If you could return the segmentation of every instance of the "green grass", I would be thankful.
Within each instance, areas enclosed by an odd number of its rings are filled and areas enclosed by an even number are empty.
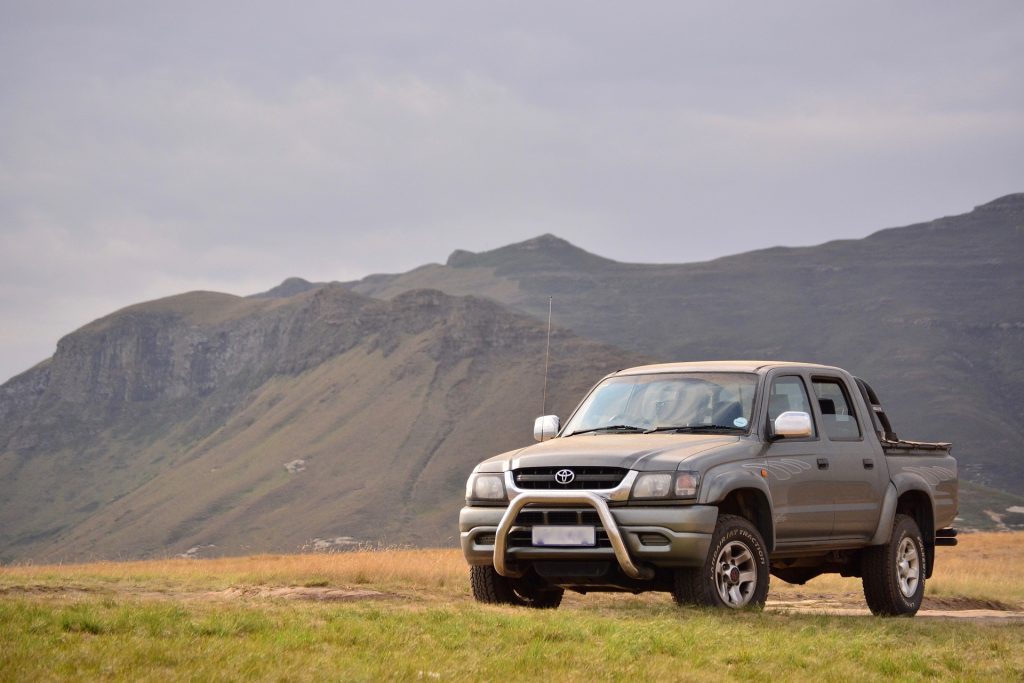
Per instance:
[[[582,604],[553,612],[479,606],[465,601],[447,605],[400,601],[330,604],[283,601],[237,602],[146,600],[91,597],[66,601],[12,597],[0,601],[0,680],[90,679],[117,680],[206,679],[339,680],[494,680],[512,677],[518,680],[706,680],[710,679],[847,681],[886,679],[947,679],[1010,680],[1024,678],[1024,628],[1021,624],[755,613],[725,614],[624,599],[594,610]]]
[[[457,550],[385,550],[337,554],[278,556],[0,568],[0,681],[47,680],[466,680],[681,680],[848,681],[901,679],[1024,680],[1024,620],[898,619],[768,611],[732,613],[676,608],[666,594],[568,596],[558,611],[539,611],[478,605],[469,596],[466,566]],[[999,598],[1019,610],[1024,596],[1024,582],[1004,568],[1018,566],[1024,556],[1021,534],[971,534],[956,548],[944,548],[926,593],[935,597]],[[773,580],[770,601],[829,596],[847,607],[864,607],[856,580],[822,576],[801,588]],[[349,589],[381,590],[374,599],[328,602],[293,598]]]

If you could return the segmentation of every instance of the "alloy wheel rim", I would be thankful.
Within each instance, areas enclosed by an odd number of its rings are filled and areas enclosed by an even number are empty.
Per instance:
[[[757,569],[753,554],[748,546],[738,541],[732,541],[724,546],[718,554],[715,566],[715,582],[720,597],[724,604],[733,608],[743,607],[749,603],[755,591],[757,582]]]
[[[905,597],[910,598],[916,593],[920,580],[920,557],[917,546],[911,538],[907,537],[902,540],[898,548],[896,560],[899,586],[902,593]]]

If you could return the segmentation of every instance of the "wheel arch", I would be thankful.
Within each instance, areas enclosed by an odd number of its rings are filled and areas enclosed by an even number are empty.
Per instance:
[[[881,545],[889,542],[896,514],[903,514],[913,518],[921,533],[925,548],[926,562],[926,578],[930,578],[933,570],[935,553],[935,516],[934,503],[927,483],[919,477],[904,474],[894,479],[887,488],[882,507],[882,512],[876,532],[868,545]]]
[[[921,533],[924,544],[926,559],[925,578],[931,578],[933,569],[935,554],[935,547],[934,508],[932,500],[928,493],[919,489],[911,489],[902,493],[897,500],[895,514],[904,514],[914,519]]]
[[[766,491],[753,487],[736,487],[725,492],[714,504],[718,507],[719,515],[730,514],[745,518],[757,528],[763,539],[768,553],[773,552],[775,544],[774,526],[771,510],[771,504]]]
[[[915,519],[924,538],[926,544],[933,544],[935,535],[935,508],[933,496],[933,485],[918,473],[903,471],[892,477],[892,488],[896,494],[896,505],[893,513],[907,514]]]

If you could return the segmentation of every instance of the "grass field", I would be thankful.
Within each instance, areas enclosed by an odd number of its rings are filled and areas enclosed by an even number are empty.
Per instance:
[[[922,679],[1011,680],[1024,678],[1024,621],[1008,619],[895,619],[781,611],[776,603],[763,612],[724,613],[675,607],[666,594],[569,596],[557,612],[480,606],[469,597],[466,568],[457,550],[386,550],[354,553],[0,568],[0,680],[96,679],[101,680],[236,679],[305,680],[495,680],[499,679],[604,680],[825,680]],[[937,604],[986,605],[1024,610],[1024,579],[1016,569],[1024,560],[1024,534],[976,534],[965,537],[957,548],[941,548],[927,599]],[[774,580],[769,601],[823,600],[829,604],[863,607],[858,580],[822,577],[798,588]]]

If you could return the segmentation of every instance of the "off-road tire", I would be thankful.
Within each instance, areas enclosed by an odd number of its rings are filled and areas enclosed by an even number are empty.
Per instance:
[[[510,585],[509,579],[498,574],[492,566],[479,566],[475,565],[470,567],[470,579],[473,596],[477,601],[490,604],[515,604],[515,596]]]
[[[699,581],[698,576],[702,570],[699,568],[688,568],[679,568],[674,571],[674,581],[672,593],[673,599],[677,605],[684,606],[693,606],[698,604],[694,596],[694,587]]]
[[[886,544],[865,549],[862,555],[862,579],[865,598],[871,612],[878,616],[913,616],[920,608],[924,596],[927,561],[922,534],[915,520],[907,515],[897,514],[894,519],[893,530],[890,539]],[[916,571],[916,576],[912,582],[910,577]]]
[[[560,604],[564,594],[564,589],[549,586],[538,580],[533,582],[528,578],[516,579],[511,581],[511,586],[516,599],[516,604],[537,609],[556,609]]]
[[[707,557],[702,568],[677,570],[674,575],[673,596],[676,603],[682,605],[697,605],[721,608],[762,608],[766,600],[769,586],[769,567],[767,551],[760,533],[750,521],[736,515],[719,515]],[[737,567],[737,583],[732,583],[728,580],[733,566]],[[720,590],[720,584],[724,587],[726,598]]]
[[[512,579],[499,575],[492,566],[470,566],[470,579],[473,596],[478,601],[483,603],[522,606],[541,609],[553,609],[559,606],[564,593],[563,589],[543,585],[538,581],[527,579]]]

